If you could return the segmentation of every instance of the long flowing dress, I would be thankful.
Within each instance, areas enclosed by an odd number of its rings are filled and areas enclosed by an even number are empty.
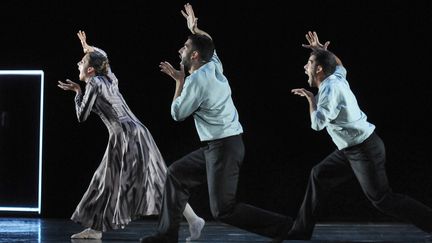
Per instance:
[[[117,79],[110,69],[107,76],[95,76],[87,82],[84,95],[75,95],[75,104],[78,120],[83,123],[92,111],[99,116],[106,126],[109,132],[109,140],[105,153],[99,166],[95,172],[88,188],[72,216],[72,220],[86,227],[101,231],[121,228],[139,216],[159,214],[160,207],[167,168],[163,158],[149,131],[136,117],[131,111],[119,91]],[[95,50],[106,56],[105,52],[97,48]]]

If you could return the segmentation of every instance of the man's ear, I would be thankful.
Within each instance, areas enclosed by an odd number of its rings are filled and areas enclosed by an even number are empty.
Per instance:
[[[323,70],[323,69],[321,65],[317,65],[316,70],[316,74],[317,74],[324,71]]]
[[[197,51],[193,51],[191,55],[191,59],[194,60],[195,58],[195,60],[199,58],[199,53]]]

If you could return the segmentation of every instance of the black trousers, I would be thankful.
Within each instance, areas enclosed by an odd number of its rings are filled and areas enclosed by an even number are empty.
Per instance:
[[[393,193],[390,188],[385,170],[385,165],[386,157],[384,144],[378,135],[374,133],[361,144],[344,149],[335,151],[314,167],[311,171],[305,197],[291,231],[291,235],[301,235],[310,238],[316,221],[316,211],[320,204],[330,193],[333,189],[342,184],[355,177],[358,181],[362,189],[366,196],[376,208],[384,213],[412,223],[424,231],[428,232],[432,232],[432,210],[423,204],[405,195]]]
[[[191,189],[206,182],[208,185],[209,199],[211,212],[215,219],[242,229],[269,237],[275,237],[278,233],[279,227],[285,223],[288,217],[271,212],[246,204],[236,202],[236,195],[240,169],[244,156],[244,147],[241,135],[237,135],[208,142],[206,146],[195,151],[176,161],[168,167],[167,177],[164,190],[162,208],[159,218],[158,233],[169,237],[172,242],[178,242],[178,235],[179,225],[182,218],[182,213],[188,200]]]

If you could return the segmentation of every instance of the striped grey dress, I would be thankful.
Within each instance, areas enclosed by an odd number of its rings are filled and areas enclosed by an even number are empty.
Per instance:
[[[76,113],[80,122],[85,121],[91,111],[99,115],[109,131],[109,139],[107,148],[100,164],[95,172],[88,188],[72,216],[71,220],[96,230],[103,231],[121,228],[139,216],[159,214],[166,172],[166,165],[149,131],[135,116],[129,108],[119,91],[117,78],[109,69],[109,74],[105,76],[96,76],[87,82],[84,95],[76,95],[75,100]],[[106,55],[102,50],[96,48],[96,51]]]

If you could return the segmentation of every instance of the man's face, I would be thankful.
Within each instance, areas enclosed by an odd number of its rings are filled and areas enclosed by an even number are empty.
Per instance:
[[[88,77],[89,59],[88,55],[87,54],[81,59],[82,60],[77,63],[79,72],[79,80],[84,81],[88,78]]]
[[[179,56],[181,60],[180,64],[184,65],[185,70],[189,70],[191,66],[191,56],[193,51],[192,50],[192,44],[190,39],[188,39],[185,43],[183,47],[179,49]]]
[[[308,60],[308,61],[304,67],[306,75],[308,76],[308,83],[310,87],[317,87],[317,65],[315,61],[315,56],[313,55],[311,55]]]

